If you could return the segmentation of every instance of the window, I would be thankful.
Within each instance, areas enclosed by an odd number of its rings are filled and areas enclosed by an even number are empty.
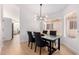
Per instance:
[[[45,29],[50,29],[50,24],[47,24],[47,28]]]
[[[75,21],[70,21],[70,29],[77,29],[77,22]]]
[[[53,29],[53,24],[47,24],[47,25],[46,29],[51,30]]]

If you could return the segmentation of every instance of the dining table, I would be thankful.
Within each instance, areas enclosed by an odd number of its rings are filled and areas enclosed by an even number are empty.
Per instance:
[[[48,49],[49,53],[48,54],[50,55],[54,53],[57,49],[60,50],[60,42],[61,36],[57,35],[56,36],[50,35],[49,35],[40,36],[46,40],[47,41],[49,42],[49,51]],[[57,42],[56,45],[57,43],[57,48],[52,47],[52,43],[56,42],[57,41]]]

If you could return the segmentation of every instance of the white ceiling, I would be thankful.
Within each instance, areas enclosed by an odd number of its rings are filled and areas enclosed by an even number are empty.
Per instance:
[[[68,4],[43,4],[42,7],[42,14],[45,15],[47,14],[59,12],[63,10],[67,5]],[[22,8],[26,8],[27,11],[28,9],[32,12],[38,14],[39,14],[40,10],[40,4],[20,4],[22,5],[17,5]]]

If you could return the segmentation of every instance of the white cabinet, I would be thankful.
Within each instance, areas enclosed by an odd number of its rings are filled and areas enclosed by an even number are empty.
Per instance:
[[[2,23],[2,30],[3,36],[3,40],[11,40],[12,38],[12,19],[8,18],[3,18]]]

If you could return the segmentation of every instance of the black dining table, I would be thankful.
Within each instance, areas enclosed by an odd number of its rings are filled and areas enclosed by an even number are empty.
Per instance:
[[[45,35],[41,37],[46,39],[45,40],[49,42],[49,53],[48,54],[50,55],[54,53],[57,49],[60,50],[60,40],[61,36],[55,36],[49,35]],[[51,43],[56,41],[57,40],[58,41],[57,45],[58,43],[57,48],[52,47]]]

